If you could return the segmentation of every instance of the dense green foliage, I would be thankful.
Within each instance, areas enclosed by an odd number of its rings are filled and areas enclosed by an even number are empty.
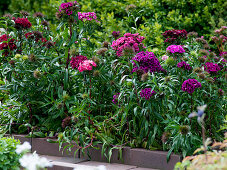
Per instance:
[[[102,23],[102,28],[96,32],[96,36],[101,38],[105,37],[106,40],[110,40],[109,36],[112,31],[120,31],[123,33],[130,32],[134,33],[138,32],[141,36],[146,36],[146,41],[147,46],[162,46],[163,41],[161,34],[164,31],[168,29],[185,29],[188,31],[194,31],[198,32],[200,36],[203,35],[210,34],[212,30],[221,26],[226,25],[227,19],[227,2],[224,0],[160,0],[151,0],[147,1],[141,0],[120,0],[116,1],[96,0],[92,1],[88,0],[78,1],[82,7],[82,11],[96,12]],[[63,0],[59,1],[53,0],[31,0],[27,1],[21,0],[13,0],[9,6],[9,12],[16,12],[21,10],[33,12],[41,11],[46,15],[47,19],[54,23],[54,15],[53,15],[60,4]]]
[[[19,155],[15,152],[16,148],[16,146],[20,144],[20,142],[19,141],[12,138],[10,138],[0,137],[0,169],[5,170],[14,170],[18,169],[19,170],[19,161],[20,155]]]
[[[189,120],[188,114],[200,106],[206,104],[208,105],[205,121],[210,122],[206,125],[207,133],[217,140],[222,140],[222,131],[217,132],[223,123],[226,107],[226,62],[226,56],[220,56],[221,52],[226,51],[225,43],[210,41],[210,44],[204,39],[191,36],[181,41],[185,51],[177,55],[166,52],[166,48],[169,44],[164,43],[162,33],[166,30],[173,28],[185,29],[189,31],[195,29],[199,32],[199,36],[204,35],[211,41],[211,32],[214,36],[213,28],[219,25],[225,25],[224,19],[223,1],[202,3],[203,1],[158,1],[127,1],[127,3],[101,0],[93,3],[86,1],[81,2],[83,11],[92,11],[95,6],[99,22],[79,20],[76,12],[69,16],[65,16],[58,20],[52,22],[57,24],[48,26],[42,24],[46,19],[42,17],[24,16],[32,23],[32,27],[18,29],[10,18],[4,17],[0,19],[1,27],[6,29],[5,33],[10,35],[7,40],[1,43],[9,43],[13,40],[17,49],[5,48],[1,51],[0,63],[1,79],[1,95],[0,116],[1,130],[20,133],[29,133],[30,135],[44,137],[58,137],[60,145],[65,142],[70,144],[69,149],[75,141],[82,150],[89,148],[98,143],[103,143],[103,152],[107,148],[110,157],[113,147],[121,150],[123,146],[140,147],[151,149],[162,149],[177,153],[181,153],[185,156],[192,153],[201,143],[200,127],[197,126],[196,120]],[[139,33],[145,37],[143,42],[147,48],[139,48],[139,51],[153,51],[158,64],[166,71],[158,72],[146,72],[132,71],[139,63],[130,61],[137,54],[132,49],[124,50],[122,56],[117,56],[115,50],[110,47],[115,38],[110,34],[118,30],[122,33]],[[70,60],[78,55],[82,55],[95,62],[97,66],[88,71],[79,71],[70,67]],[[197,89],[191,94],[181,90],[183,82],[188,79],[197,79],[203,87]],[[50,1],[50,12],[46,13],[47,18],[53,18],[54,14],[58,9],[60,2]],[[141,97],[141,91],[146,88],[150,88],[156,92],[152,97],[147,100]],[[205,62],[214,63],[220,70],[213,73],[205,70]],[[193,69],[187,70],[178,67],[177,64],[183,61],[187,62]],[[38,1],[33,3],[33,9],[39,8]],[[24,17],[19,13],[14,13],[14,17]],[[161,59],[164,54],[169,56],[167,60]],[[117,93],[117,102],[112,102],[113,98]],[[206,41],[206,47],[197,40]],[[15,5],[16,1],[11,3],[11,9]],[[226,37],[226,28],[222,34]],[[215,14],[217,7],[221,10]],[[213,17],[213,22],[209,25],[208,19],[211,22]],[[210,47],[211,51],[204,50]]]

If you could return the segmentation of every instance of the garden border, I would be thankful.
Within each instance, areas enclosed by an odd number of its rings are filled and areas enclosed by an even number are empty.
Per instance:
[[[123,162],[119,159],[118,152],[117,148],[113,150],[111,159],[110,163],[122,163],[128,165],[132,165],[141,167],[146,168],[151,168],[165,170],[172,170],[177,162],[181,161],[181,156],[179,155],[173,154],[172,153],[169,161],[168,164],[166,159],[167,155],[167,152],[163,151],[153,151],[140,148],[136,148],[124,147],[122,150],[122,156]],[[66,144],[63,144],[63,145],[60,151],[59,150],[59,144],[57,143],[49,143],[46,138],[30,138],[24,137],[27,135],[19,135],[13,134],[11,135],[7,134],[4,136],[12,136],[16,139],[19,139],[22,143],[26,141],[30,143],[32,147],[32,152],[36,151],[38,154],[45,155],[53,156],[68,157],[73,157],[74,151],[75,151],[79,148],[72,148],[72,151],[68,153],[65,151],[62,155],[62,150]],[[92,148],[89,149],[90,158],[88,157],[87,152],[86,150],[85,153],[86,154],[82,154],[81,150],[80,150],[76,153],[75,158],[80,158],[85,160],[89,160],[101,162],[108,162],[106,158],[104,158],[106,157],[101,155],[101,150],[102,146],[103,145],[99,144],[95,147],[99,148],[99,150]]]

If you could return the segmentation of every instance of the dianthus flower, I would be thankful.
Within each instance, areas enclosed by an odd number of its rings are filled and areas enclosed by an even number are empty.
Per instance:
[[[216,73],[221,70],[219,66],[217,66],[219,65],[214,63],[208,62],[206,64],[205,62],[204,70],[208,72],[209,73]]]
[[[166,51],[170,53],[174,53],[172,54],[177,53],[184,53],[185,51],[182,47],[181,45],[171,45],[167,47]]]
[[[96,67],[97,66],[95,62],[91,60],[84,60],[84,61],[80,63],[78,68],[79,72],[85,71],[88,70],[92,70],[92,66]]]
[[[74,12],[79,9],[79,3],[76,1],[71,1],[73,2],[62,3],[59,7],[59,11],[56,15],[60,18],[64,15],[65,15],[69,16],[73,14],[73,12]]]
[[[6,41],[11,37],[6,34],[2,34],[4,35],[0,36],[0,42]]]
[[[200,82],[199,82],[195,79],[187,79],[189,80],[185,80],[182,85],[181,90],[190,93],[188,94],[192,94],[195,90],[197,88],[198,88],[202,87]]]
[[[146,99],[147,100],[148,100],[155,94],[157,93],[153,90],[151,93],[151,88],[144,88],[146,89],[142,89],[140,93],[140,95],[141,97]]]
[[[226,56],[227,54],[227,52],[225,50],[224,52],[222,52],[218,55],[220,56],[224,56],[222,55]]]
[[[116,49],[117,56],[122,56],[123,54],[124,49],[127,49],[132,48],[135,53],[139,52],[141,48],[145,48],[142,42],[144,39],[145,38],[141,36],[137,33],[135,34],[128,33],[124,34],[124,37],[121,37],[115,41],[114,40],[111,46],[115,51]]]
[[[132,71],[132,72],[136,72],[139,68],[139,70],[143,70],[144,72],[148,72],[150,71],[151,73],[156,72],[164,71],[164,70],[161,66],[159,61],[152,52],[145,51],[147,52],[142,51],[142,52],[137,53],[135,57],[132,58],[133,66],[134,67]],[[133,60],[138,62],[139,67],[137,66],[135,62],[133,62]]]
[[[171,44],[175,42],[178,43],[180,43],[178,42],[182,39],[187,39],[187,31],[185,30],[178,30],[172,29],[174,30],[168,30],[166,31],[162,34],[164,38],[165,38],[167,39],[163,42],[170,43],[171,43]]]
[[[120,94],[121,93],[118,93],[114,95],[113,98],[112,102],[115,104],[119,103],[118,102],[118,98]]]
[[[99,22],[97,19],[96,13],[94,12],[81,12],[83,13],[79,12],[78,13],[78,19],[82,21],[90,21],[95,20],[93,21]]]
[[[180,62],[176,65],[178,66],[176,67],[183,68],[186,70],[191,70],[191,68],[189,64],[188,64],[184,61]]]
[[[2,42],[0,45],[0,50],[4,50],[3,55],[6,56],[9,54],[9,50],[12,51],[16,49],[17,49],[17,47],[15,43],[15,39],[10,39],[9,41],[10,36],[9,36],[5,34],[0,37],[0,42]],[[9,42],[4,42],[4,41],[8,41]]]
[[[31,27],[32,25],[30,21],[26,18],[17,18],[15,21],[15,28],[18,29],[27,29]]]
[[[70,63],[70,64],[73,69],[78,68],[80,64],[81,63],[85,60],[87,60],[87,57],[86,56],[78,55],[80,56],[72,57]]]

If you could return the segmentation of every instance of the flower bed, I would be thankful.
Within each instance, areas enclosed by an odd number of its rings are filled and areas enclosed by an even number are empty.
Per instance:
[[[189,120],[188,115],[198,106],[207,105],[205,121],[210,122],[206,124],[207,133],[216,140],[222,140],[222,132],[218,130],[223,123],[226,106],[225,100],[226,82],[226,55],[225,48],[227,27],[223,26],[217,31],[210,44],[203,37],[198,38],[195,33],[188,33],[184,30],[170,30],[163,34],[164,38],[168,38],[161,49],[150,51],[143,42],[145,38],[137,33],[126,33],[122,35],[117,30],[112,33],[112,42],[101,42],[98,49],[94,32],[101,29],[99,20],[94,13],[81,13],[79,3],[75,1],[61,4],[56,14],[59,24],[55,32],[51,32],[46,20],[41,14],[31,17],[23,14],[15,14],[13,18],[7,16],[1,19],[7,24],[2,25],[7,29],[0,35],[0,44],[1,56],[0,60],[1,80],[1,105],[0,130],[18,133],[26,133],[32,137],[46,137],[56,139],[60,146],[65,145],[69,150],[76,144],[79,150],[84,153],[90,148],[102,144],[102,153],[110,161],[114,149],[118,149],[120,158],[122,157],[122,148],[126,146],[133,148],[144,148],[150,150],[165,150],[169,152],[166,156],[168,161],[172,152],[179,153],[185,156],[191,154],[202,142],[200,130],[195,120]],[[137,153],[137,149],[131,150]]]

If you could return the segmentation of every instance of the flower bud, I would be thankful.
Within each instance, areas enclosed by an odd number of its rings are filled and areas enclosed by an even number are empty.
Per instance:
[[[35,62],[36,60],[36,56],[34,54],[30,54],[29,56],[29,60],[32,62]]]
[[[105,41],[103,43],[103,47],[106,48],[110,47],[109,46],[109,42]]]
[[[21,54],[16,54],[15,57],[15,59],[17,59],[21,58]]]
[[[58,103],[57,106],[58,109],[60,109],[64,107],[64,104],[62,103]]]
[[[149,77],[149,74],[148,73],[144,73],[143,75],[142,73],[141,81],[147,81]]]
[[[166,60],[166,64],[171,66],[175,65],[175,60],[171,57],[170,57]]]
[[[221,97],[222,96],[224,95],[224,91],[222,89],[218,89],[218,93]]]
[[[184,135],[188,134],[189,130],[190,130],[189,126],[185,125],[179,127],[181,128],[179,129],[181,134]]]
[[[106,48],[100,48],[97,52],[98,55],[105,56],[106,51],[108,51],[108,49]]]
[[[63,137],[63,133],[59,133],[58,135],[58,139],[62,139]]]
[[[36,70],[33,72],[33,74],[34,78],[38,79],[41,78],[42,75],[40,71]]]
[[[24,60],[28,60],[29,56],[28,58],[28,55],[25,55],[21,58]]]
[[[62,97],[64,102],[65,101],[66,101],[71,97],[67,94],[64,94]]]
[[[204,63],[206,60],[207,59],[203,56],[199,57],[198,60],[202,63]]]
[[[62,124],[62,128],[66,128],[67,125],[68,127],[71,123],[71,117],[70,116],[66,117],[64,120],[63,118]]]
[[[166,143],[171,135],[171,133],[169,132],[165,132],[162,134],[162,138],[161,139],[163,143]]]
[[[82,94],[82,98],[85,99],[89,97],[87,93],[83,93],[85,94]]]
[[[93,73],[94,78],[95,77],[99,77],[100,75],[100,74],[99,70],[95,70]]]
[[[208,51],[204,49],[200,49],[199,51],[199,55],[202,56],[209,56],[209,52]]]

